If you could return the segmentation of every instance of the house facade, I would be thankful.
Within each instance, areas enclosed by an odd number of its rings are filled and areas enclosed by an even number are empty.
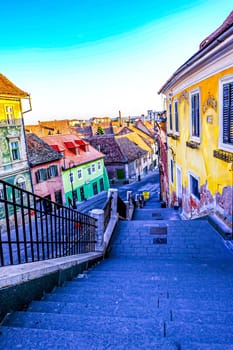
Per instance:
[[[105,165],[107,169],[109,178],[112,183],[116,181],[121,183],[132,181],[142,177],[143,173],[144,160],[148,158],[148,152],[137,145],[126,137],[117,137],[113,135],[100,135],[89,138],[90,143],[97,149],[98,149],[105,154]]]
[[[77,202],[80,202],[91,197],[96,194],[108,190],[109,184],[108,175],[104,165],[104,154],[98,151],[87,142],[75,136],[75,135],[68,134],[66,135],[57,135],[44,137],[43,140],[47,143],[62,156],[62,177],[64,189],[65,200],[66,204],[75,207]]]
[[[30,109],[30,95],[16,86],[7,78],[4,75],[0,74],[0,178],[18,187],[31,191],[32,187],[31,183],[30,170],[27,156],[25,135],[23,119],[23,113],[27,112],[23,108],[23,101],[29,105],[28,112]]]
[[[63,184],[62,178],[61,163],[62,156],[50,146],[43,140],[34,134],[31,133],[26,135],[27,146],[29,162],[31,170],[32,183],[33,187],[33,192],[37,195],[48,200],[55,202],[58,204],[64,204],[65,200]]]
[[[138,169],[138,175],[142,176],[146,175],[149,171],[153,170],[154,160],[153,155],[154,157],[154,151],[149,141],[145,138],[141,136],[140,136],[135,132],[131,131],[128,127],[124,127],[119,133],[115,135],[116,140],[118,140],[122,138],[126,138],[146,152],[142,158],[141,161],[141,169]]]
[[[182,213],[185,218],[196,218],[207,214],[214,213],[228,225],[232,227],[233,179],[233,11],[220,27],[202,42],[198,51],[186,62],[182,65],[162,87],[159,92],[165,96],[167,107],[167,126],[169,182],[169,203],[172,207],[178,198],[182,204]]]

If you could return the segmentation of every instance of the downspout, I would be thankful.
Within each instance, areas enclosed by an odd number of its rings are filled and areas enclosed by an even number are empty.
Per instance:
[[[25,141],[25,145],[27,157],[27,161],[29,172],[30,179],[31,183],[31,190],[34,195],[34,190],[32,178],[31,169],[29,160],[28,155],[28,149],[26,137],[26,132],[24,123],[24,119],[22,116],[22,124],[24,136]],[[31,111],[32,111],[31,98],[30,93],[28,96],[29,105],[29,109],[25,111],[22,110],[22,102],[20,99],[22,115]]]

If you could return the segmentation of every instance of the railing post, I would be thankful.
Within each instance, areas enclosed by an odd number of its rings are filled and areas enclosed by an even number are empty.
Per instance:
[[[127,215],[126,216],[127,220],[131,220],[131,219],[133,212],[133,206],[134,208],[132,201],[132,191],[127,191],[127,200],[125,201],[126,207],[126,211]]]
[[[115,217],[117,214],[117,206],[118,190],[116,189],[111,189],[111,187],[108,191],[108,199],[111,195],[112,196],[111,211],[111,216]]]
[[[90,216],[96,219],[97,220],[96,225],[97,226],[95,232],[96,230],[96,251],[100,250],[103,248],[104,230],[104,210],[100,209],[94,209],[89,212]]]
[[[132,195],[132,191],[127,191],[127,200],[130,204],[131,203]]]

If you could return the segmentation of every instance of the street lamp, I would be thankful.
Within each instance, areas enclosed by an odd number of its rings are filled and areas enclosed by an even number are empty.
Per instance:
[[[69,178],[71,186],[72,194],[72,205],[73,209],[74,209],[78,208],[76,206],[76,201],[74,195],[74,189],[73,185],[74,179],[74,175],[72,171],[70,170],[74,167],[74,163],[75,162],[71,161],[69,163],[69,171],[70,169]]]

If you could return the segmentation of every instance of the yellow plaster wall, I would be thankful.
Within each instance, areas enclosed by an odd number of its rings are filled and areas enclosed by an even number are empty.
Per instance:
[[[138,145],[138,146],[144,150],[145,150],[150,154],[152,153],[152,149],[147,145],[139,135],[133,132],[131,133],[130,133],[122,135],[114,136],[117,138],[126,137],[131,141]]]
[[[22,117],[21,114],[21,104],[20,100],[17,100],[1,98],[1,95],[0,97],[0,120],[6,120],[6,114],[5,107],[7,106],[11,106],[13,107],[14,115],[15,119],[18,119]]]
[[[219,80],[220,78],[229,74],[233,74],[233,67],[214,75],[186,89],[189,95],[190,91],[196,88],[200,88],[200,92],[201,136],[201,141],[199,149],[192,149],[186,146],[186,141],[190,141],[190,106],[189,99],[187,100],[181,97],[183,91],[179,92],[177,95],[173,96],[173,126],[174,124],[174,100],[177,99],[181,101],[178,104],[180,136],[179,140],[175,140],[170,137],[168,139],[168,144],[172,147],[175,152],[175,160],[182,170],[182,183],[183,187],[188,187],[188,170],[199,176],[200,180],[200,186],[204,185],[207,180],[208,188],[214,197],[215,192],[219,192],[222,193],[222,189],[227,186],[233,186],[233,172],[229,170],[230,168],[230,164],[217,158],[213,157],[213,150],[218,150],[219,120],[219,104],[218,102]],[[217,107],[216,111],[210,107],[204,112],[203,109],[209,95],[213,96],[217,102]],[[174,176],[174,184],[170,186],[171,193],[176,190],[176,176]],[[207,116],[212,117],[212,123],[207,123]]]

